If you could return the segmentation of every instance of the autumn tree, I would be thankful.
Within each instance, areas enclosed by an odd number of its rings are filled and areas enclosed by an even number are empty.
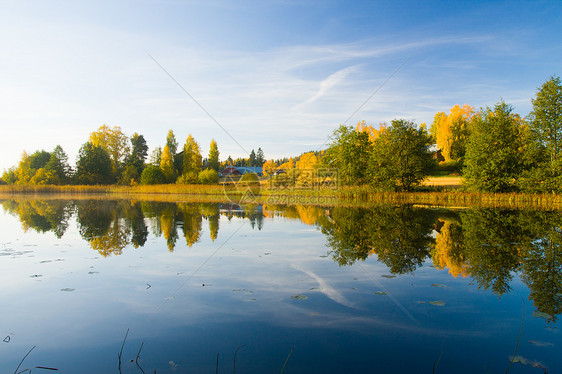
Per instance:
[[[24,152],[18,167],[7,173],[3,178],[8,183],[31,184],[56,184],[56,185],[69,183],[71,175],[71,170],[68,164],[68,158],[62,147],[57,146],[54,151],[50,153],[43,150],[37,151],[30,155]]]
[[[168,132],[166,139],[166,144],[168,147],[172,155],[175,156],[177,152],[178,144],[178,143],[174,134],[172,130],[170,129]]]
[[[472,133],[467,144],[464,173],[465,183],[470,189],[494,192],[512,191],[516,189],[517,179],[521,171],[522,162],[521,139],[521,118],[513,112],[513,107],[501,101],[492,108],[481,109],[473,118],[471,125]]]
[[[90,134],[89,142],[104,149],[109,155],[111,161],[113,172],[116,175],[120,174],[123,163],[130,150],[129,143],[129,138],[124,134],[119,126],[115,126],[111,128],[104,124],[96,131]]]
[[[168,145],[163,148],[160,164],[160,169],[164,176],[164,180],[168,183],[172,182],[176,179],[176,175],[174,167],[174,162],[172,153]]]
[[[277,164],[272,160],[274,159],[266,161],[263,165],[263,172],[265,175],[269,175],[273,174],[276,168],[277,168]]]
[[[218,171],[220,166],[219,159],[219,154],[218,147],[216,142],[213,138],[210,144],[210,147],[208,159],[208,167],[216,171]]]
[[[377,188],[410,191],[420,185],[433,166],[432,154],[429,150],[431,139],[425,128],[419,128],[414,122],[403,120],[393,120],[390,126],[375,140],[370,160],[369,170],[371,183]]]
[[[43,150],[37,151],[30,155],[29,155],[24,151],[22,154],[21,159],[16,170],[16,176],[18,184],[23,184],[34,183],[30,180],[32,180],[38,170],[45,167],[48,162],[50,158],[50,153]]]
[[[363,119],[363,121],[357,123],[356,130],[358,132],[363,132],[367,133],[371,142],[374,142],[376,138],[378,138],[382,132],[386,129],[387,125],[386,123],[382,123],[380,124],[378,129],[371,125],[367,125],[365,121]]]
[[[316,173],[319,163],[317,156],[312,152],[301,155],[299,159],[296,163],[296,167],[298,170],[298,175],[296,181],[299,186],[309,186],[313,184]]]
[[[190,133],[187,139],[183,151],[183,166],[182,183],[197,183],[198,179],[198,175],[202,168],[202,158],[199,146]]]
[[[445,162],[456,161],[463,161],[466,150],[466,146],[470,133],[470,127],[471,119],[474,114],[474,109],[470,106],[465,104],[464,106],[455,105],[448,114],[444,112],[437,113],[431,126],[430,132],[440,150]]]

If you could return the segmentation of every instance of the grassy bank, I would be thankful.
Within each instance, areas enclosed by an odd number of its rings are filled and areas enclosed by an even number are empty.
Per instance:
[[[445,207],[477,207],[551,209],[562,210],[562,195],[549,194],[493,193],[474,193],[457,190],[413,192],[377,192],[368,186],[356,187],[342,187],[338,189],[318,189],[272,188],[265,185],[251,189],[251,193],[245,188],[235,185],[170,185],[136,186],[131,187],[121,186],[50,186],[16,185],[0,186],[0,198],[26,197],[31,198],[81,198],[114,199],[126,198],[135,200],[168,201],[221,202],[248,203],[321,205],[326,206],[361,206],[365,207],[382,204],[414,204]]]

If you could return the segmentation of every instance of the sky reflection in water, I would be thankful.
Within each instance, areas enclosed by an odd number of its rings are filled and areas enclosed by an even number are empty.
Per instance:
[[[523,331],[510,373],[556,372],[562,370],[559,354],[562,338],[558,330],[562,296],[562,219],[559,213],[484,209],[456,211],[387,206],[364,209],[204,204],[79,200],[2,200],[0,251],[2,315],[0,356],[3,367],[13,372],[29,348],[36,347],[19,369],[47,366],[68,373],[118,372],[118,355],[126,330],[130,329],[123,352],[122,373],[141,372],[134,361],[143,342],[138,364],[147,372],[214,372],[219,352],[219,372],[232,372],[235,351],[237,373],[279,373],[293,346],[285,373],[406,372],[434,372],[505,372],[515,349],[523,319]]]

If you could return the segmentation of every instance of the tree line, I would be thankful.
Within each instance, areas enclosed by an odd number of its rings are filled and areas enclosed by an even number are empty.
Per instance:
[[[155,147],[148,161],[148,146],[144,136],[136,133],[129,137],[124,134],[119,126],[111,127],[104,124],[97,130],[91,133],[87,142],[83,144],[79,150],[75,168],[71,168],[67,155],[61,146],[57,145],[51,153],[41,149],[31,154],[24,152],[18,165],[4,171],[0,183],[9,184],[33,184],[64,185],[70,184],[87,185],[103,185],[116,184],[125,185],[174,183],[185,184],[218,184],[219,171],[228,165],[253,166],[262,166],[265,161],[265,155],[260,147],[256,153],[253,149],[248,159],[240,158],[234,160],[229,156],[225,162],[220,163],[218,146],[215,140],[211,140],[208,158],[202,158],[200,146],[192,135],[188,135],[185,143],[181,149],[172,129],[168,131],[165,147]]]
[[[320,165],[337,169],[341,185],[369,185],[382,190],[410,191],[418,187],[427,176],[439,169],[462,173],[464,187],[468,190],[495,192],[523,191],[528,192],[562,192],[562,85],[560,77],[552,76],[538,89],[536,97],[532,99],[532,112],[525,118],[513,112],[513,107],[502,100],[495,105],[477,110],[467,105],[453,107],[449,113],[437,112],[428,132],[425,123],[419,126],[412,122],[400,119],[393,120],[390,125],[383,124],[377,129],[362,122],[354,129],[350,126],[340,126],[333,134],[331,143],[324,153]],[[431,148],[434,143],[437,150]]]
[[[75,169],[70,168],[66,154],[59,145],[52,152],[38,151],[30,155],[24,153],[18,166],[4,172],[1,182],[9,184],[121,184],[125,185],[174,183],[189,184],[199,183],[210,184],[218,182],[218,171],[228,166],[263,166],[264,174],[280,181],[279,185],[306,186],[317,182],[319,170],[333,169],[340,185],[369,185],[378,190],[411,191],[419,188],[426,177],[437,171],[455,172],[463,176],[463,185],[468,190],[496,192],[560,192],[562,187],[562,84],[560,77],[552,76],[537,90],[536,97],[532,99],[532,111],[525,118],[514,112],[513,107],[502,100],[493,106],[476,110],[468,105],[456,105],[447,112],[438,112],[430,126],[396,118],[389,124],[383,123],[376,128],[362,121],[355,127],[342,125],[334,131],[326,149],[294,157],[267,161],[261,148],[251,152],[248,158],[227,159],[220,163],[217,143],[212,139],[208,158],[202,157],[199,145],[190,134],[181,150],[172,129],[168,132],[165,147],[156,147],[147,163],[148,147],[143,136],[136,133],[129,138],[117,127],[101,126],[80,149]]]

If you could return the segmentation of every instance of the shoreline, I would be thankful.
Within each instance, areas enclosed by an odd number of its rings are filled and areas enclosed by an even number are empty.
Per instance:
[[[145,201],[158,201],[175,202],[179,201],[200,202],[219,202],[239,204],[305,205],[363,207],[385,204],[405,204],[422,205],[431,207],[460,208],[480,207],[495,208],[562,210],[562,195],[547,194],[499,193],[465,192],[459,190],[404,192],[377,192],[369,186],[351,187],[343,187],[336,189],[321,189],[275,188],[252,186],[244,188],[234,185],[172,185],[131,186],[80,186],[0,185],[0,199],[10,198],[73,199],[127,199]]]

